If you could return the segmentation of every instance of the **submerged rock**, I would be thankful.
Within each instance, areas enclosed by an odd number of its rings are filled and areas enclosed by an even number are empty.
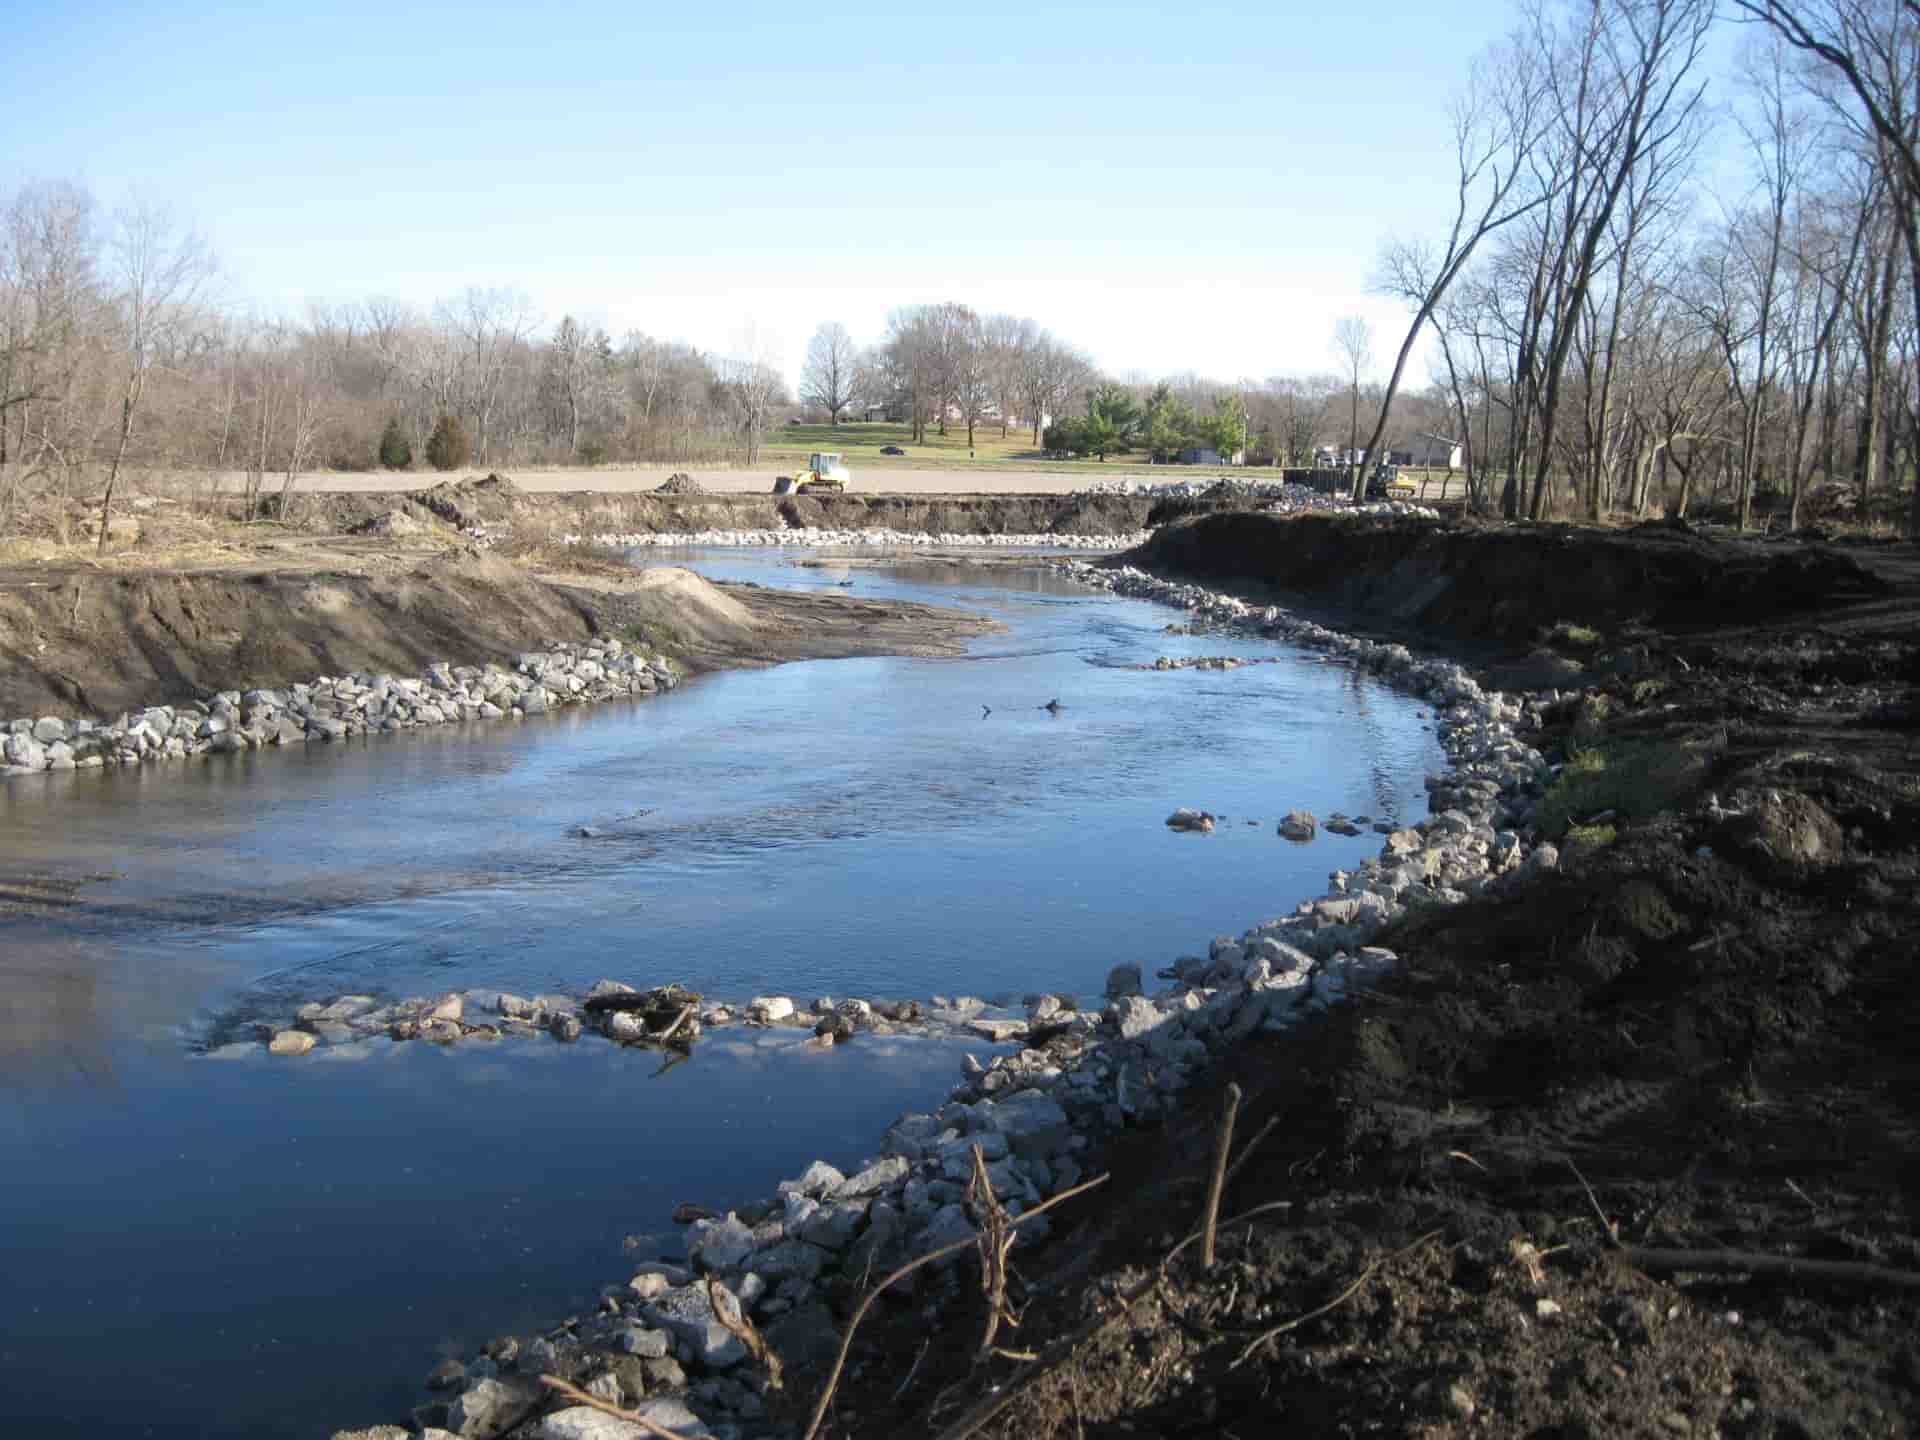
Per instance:
[[[1309,811],[1295,809],[1289,812],[1279,823],[1278,832],[1283,838],[1300,843],[1308,842],[1314,839],[1318,828],[1316,817]]]

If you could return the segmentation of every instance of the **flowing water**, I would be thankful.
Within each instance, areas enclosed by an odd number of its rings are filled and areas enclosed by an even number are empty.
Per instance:
[[[403,1414],[437,1355],[552,1322],[620,1271],[622,1236],[663,1231],[674,1203],[738,1204],[818,1158],[857,1162],[899,1110],[939,1103],[972,1041],[865,1037],[823,1055],[776,1036],[718,1031],[663,1075],[654,1056],[588,1040],[432,1047],[376,1041],[291,1061],[205,1059],[246,1021],[351,990],[393,997],[473,987],[574,992],[607,975],[644,986],[678,980],[715,997],[1096,994],[1114,963],[1156,967],[1288,908],[1377,847],[1373,836],[1290,845],[1273,828],[1288,808],[1414,818],[1440,754],[1417,703],[1324,658],[1253,638],[1164,634],[1175,611],[1088,591],[1038,567],[797,565],[775,552],[644,556],[694,565],[710,577],[924,600],[991,614],[1006,626],[953,659],[844,659],[706,676],[660,697],[552,716],[140,769],[0,781],[0,1435],[307,1436]],[[1267,662],[1227,672],[1140,670],[1158,655],[1231,654]],[[1226,817],[1213,835],[1174,835],[1161,822],[1180,804]]]

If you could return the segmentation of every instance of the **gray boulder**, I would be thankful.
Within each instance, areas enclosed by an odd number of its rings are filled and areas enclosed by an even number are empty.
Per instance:
[[[1107,1007],[1106,1017],[1124,1040],[1143,1039],[1168,1022],[1171,1017],[1161,1011],[1151,1002],[1138,994],[1117,1000]]]
[[[994,1105],[988,1120],[991,1130],[1004,1137],[1008,1147],[1018,1156],[1045,1158],[1063,1149],[1071,1137],[1071,1124],[1066,1111],[1055,1101],[1035,1089],[1014,1094]]]
[[[819,1198],[845,1182],[846,1176],[835,1167],[822,1161],[814,1161],[795,1180],[780,1182],[777,1188],[781,1194],[797,1194],[814,1198]]]
[[[533,1386],[519,1382],[505,1382],[491,1378],[484,1378],[477,1381],[451,1403],[448,1418],[448,1429],[465,1440],[496,1440],[524,1420],[539,1403],[539,1396]]]
[[[623,1352],[643,1358],[664,1358],[670,1351],[669,1337],[664,1331],[647,1329],[635,1326],[627,1329],[621,1333],[618,1343]]]
[[[1297,809],[1289,812],[1279,823],[1278,832],[1283,838],[1300,843],[1308,842],[1315,838],[1318,827],[1317,819],[1311,812]]]
[[[836,1329],[831,1311],[819,1301],[808,1301],[799,1305],[771,1325],[767,1332],[767,1341],[789,1369],[805,1375],[823,1374],[838,1356],[841,1338]]]
[[[687,1344],[695,1358],[711,1372],[731,1368],[746,1357],[745,1346],[723,1326],[715,1315],[704,1282],[677,1288],[641,1306],[642,1314],[650,1326],[666,1330]],[[731,1299],[731,1292],[720,1285],[721,1290]]]
[[[1114,967],[1107,977],[1104,994],[1113,999],[1139,995],[1142,990],[1143,980],[1141,967],[1137,964],[1123,964]]]
[[[730,1211],[723,1219],[695,1221],[689,1228],[686,1246],[689,1257],[712,1269],[729,1269],[742,1263],[755,1247],[752,1230]]]
[[[881,1193],[904,1181],[912,1167],[907,1160],[899,1156],[890,1156],[881,1159],[835,1187],[828,1194],[834,1200],[856,1199]]]
[[[572,1406],[544,1417],[536,1433],[540,1440],[647,1440],[652,1433],[642,1426],[585,1406]],[[652,1424],[689,1440],[704,1440],[714,1432],[677,1398],[663,1397],[645,1401],[634,1408],[634,1413],[642,1415]]]

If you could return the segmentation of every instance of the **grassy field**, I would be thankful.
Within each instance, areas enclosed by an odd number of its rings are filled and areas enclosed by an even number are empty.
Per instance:
[[[769,434],[761,452],[762,464],[777,471],[783,467],[798,468],[815,451],[841,452],[858,488],[860,469],[964,471],[969,468],[1017,466],[1020,470],[1082,477],[1085,484],[1099,479],[1134,476],[1163,481],[1231,474],[1253,480],[1277,480],[1279,475],[1271,468],[1255,467],[1237,471],[1203,466],[1152,465],[1139,458],[1051,460],[1033,444],[1031,430],[1014,429],[1002,440],[997,424],[976,426],[974,451],[969,452],[964,426],[950,424],[946,437],[930,427],[923,442],[914,443],[910,425],[879,422],[844,422],[837,427],[823,424],[782,425]],[[1433,502],[1464,498],[1465,477],[1440,470],[1403,469],[1400,474],[1420,487],[1420,499]],[[890,444],[906,452],[903,456],[884,456],[879,451]]]
[[[924,441],[915,443],[909,424],[845,422],[838,426],[819,424],[781,425],[767,434],[761,457],[779,464],[798,465],[815,451],[841,452],[850,467],[921,468],[951,469],[972,464],[1019,463],[1023,469],[1045,460],[1044,453],[1033,444],[1031,430],[1013,429],[1002,440],[997,424],[976,426],[974,449],[969,452],[965,427],[951,424],[945,437],[930,427]],[[879,450],[890,445],[905,450],[905,456],[882,456]]]

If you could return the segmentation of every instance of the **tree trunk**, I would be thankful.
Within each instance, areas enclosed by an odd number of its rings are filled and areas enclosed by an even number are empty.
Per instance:
[[[102,501],[97,553],[103,553],[107,550],[112,499],[117,480],[130,439],[134,410],[138,399],[139,383],[130,381],[128,390],[123,396],[122,414],[117,443]]]

